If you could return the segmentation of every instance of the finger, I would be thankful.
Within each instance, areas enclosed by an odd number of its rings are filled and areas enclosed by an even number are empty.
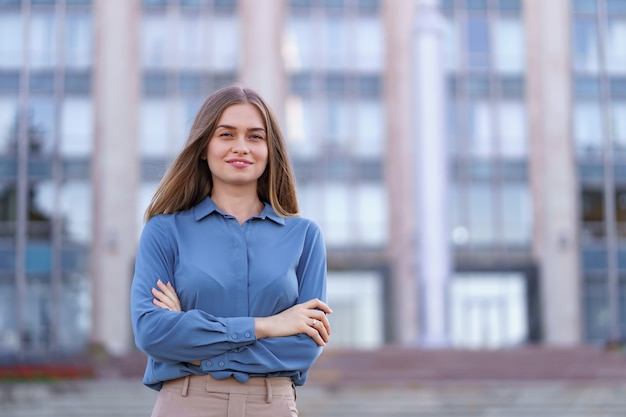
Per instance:
[[[318,322],[322,324],[325,329],[326,333],[329,335],[331,334],[331,330],[330,321],[329,322],[327,315],[322,312],[318,310],[313,310],[312,313],[312,318],[317,320]]]
[[[175,300],[177,297],[172,285],[168,282],[166,286],[161,280],[157,280],[157,285],[162,292],[167,295],[167,297],[171,299],[171,300]]]
[[[316,328],[313,327],[309,325],[305,331],[305,335],[306,334],[312,338],[319,346],[325,346],[326,344],[322,337]]]
[[[158,290],[153,288],[151,291],[156,300],[167,306],[168,309],[172,309],[175,305],[171,299],[165,294]]]
[[[171,310],[167,305],[160,301],[156,299],[153,299],[153,304],[158,307],[162,309],[166,309],[171,311]]]
[[[177,307],[178,307],[179,311],[182,311],[180,300],[177,295],[171,283],[169,282],[168,281],[167,285],[170,290],[175,296],[174,300]]]
[[[331,314],[332,310],[327,304],[320,300],[316,298],[308,301],[302,304],[304,307],[312,309],[318,309],[322,311],[327,314]]]
[[[329,342],[329,334],[328,329],[322,320],[313,319],[314,321],[311,327],[313,327],[318,333],[321,338],[325,343]]]

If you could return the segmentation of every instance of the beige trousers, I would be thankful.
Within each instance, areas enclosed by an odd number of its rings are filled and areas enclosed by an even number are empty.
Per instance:
[[[290,378],[250,378],[246,383],[242,384],[231,378],[224,380],[218,380],[209,375],[194,375],[166,382],[157,396],[156,402],[151,417],[297,417],[298,413],[295,401],[295,388]]]

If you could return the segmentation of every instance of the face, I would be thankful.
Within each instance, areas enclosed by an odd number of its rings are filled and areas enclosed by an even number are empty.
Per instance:
[[[266,169],[268,158],[268,148],[266,127],[263,119],[256,107],[249,103],[232,105],[226,108],[218,121],[215,132],[209,141],[205,155],[212,175],[214,190],[224,186],[231,186],[248,187],[255,192],[257,181]]]

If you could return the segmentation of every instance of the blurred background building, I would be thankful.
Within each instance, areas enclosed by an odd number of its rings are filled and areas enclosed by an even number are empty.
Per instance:
[[[0,357],[23,359],[80,353],[93,344],[101,344],[113,355],[132,350],[128,297],[143,212],[167,166],[182,147],[195,113],[206,96],[220,87],[238,81],[257,89],[277,111],[296,171],[302,214],[317,221],[325,232],[329,258],[329,298],[333,308],[333,346],[371,348],[390,343],[471,348],[501,348],[535,343],[568,346],[622,339],[626,325],[626,0],[0,0]]]

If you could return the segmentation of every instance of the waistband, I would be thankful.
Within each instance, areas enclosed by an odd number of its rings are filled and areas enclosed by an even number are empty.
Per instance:
[[[189,391],[197,391],[232,394],[264,395],[269,403],[273,396],[278,396],[295,397],[295,387],[291,379],[287,377],[261,378],[250,378],[245,383],[241,383],[231,377],[223,380],[219,380],[208,374],[206,375],[192,375],[164,382],[162,389],[173,390],[179,391],[182,396],[187,396]]]

